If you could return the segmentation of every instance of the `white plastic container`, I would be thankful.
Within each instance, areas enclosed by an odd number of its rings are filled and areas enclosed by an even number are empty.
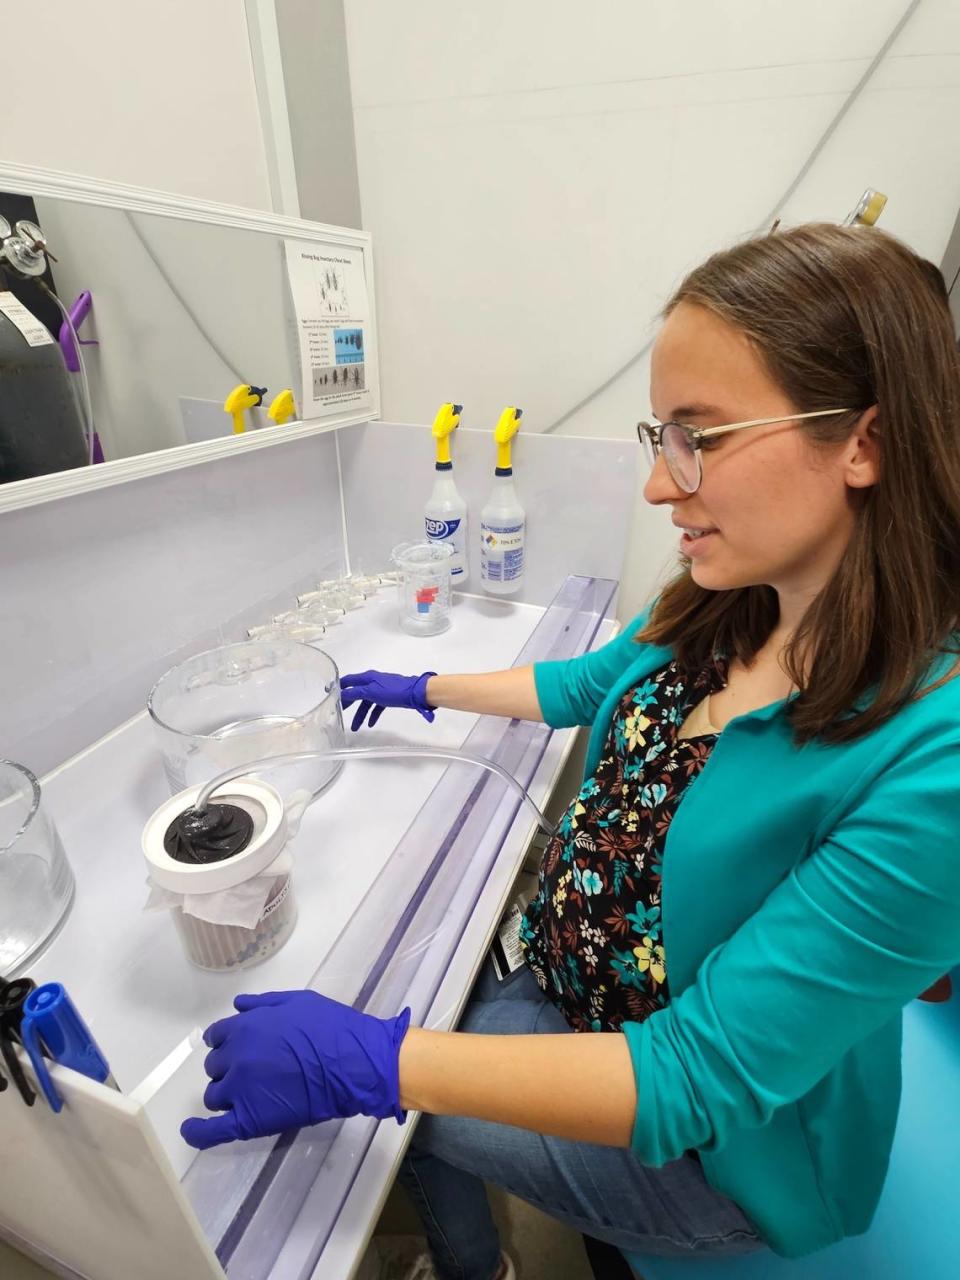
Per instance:
[[[181,792],[165,802],[150,818],[143,831],[142,846],[152,886],[148,908],[170,910],[188,958],[200,968],[217,971],[246,968],[268,959],[289,940],[298,914],[292,887],[292,856],[284,850],[287,830],[282,800],[275,789],[261,780],[245,779],[228,783],[211,798],[211,804],[227,804],[244,810],[254,822],[250,840],[238,853],[217,861],[187,862],[176,859],[165,849],[164,838],[174,819],[194,805],[201,789],[200,785]]]
[[[461,589],[468,579],[467,538],[467,506],[456,487],[452,472],[452,463],[437,463],[434,486],[424,511],[426,536],[429,541],[452,546],[453,554],[450,561],[451,583],[454,589]]]
[[[523,583],[525,550],[525,512],[519,501],[513,482],[512,471],[498,468],[490,498],[481,511],[480,535],[481,543],[481,582],[484,590],[492,594],[509,595],[519,591]]]

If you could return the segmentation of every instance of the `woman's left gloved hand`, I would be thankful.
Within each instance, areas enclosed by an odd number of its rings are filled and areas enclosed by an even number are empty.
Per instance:
[[[180,1133],[188,1144],[201,1150],[228,1141],[272,1135],[333,1118],[360,1114],[382,1118],[392,1115],[401,1123],[407,1118],[399,1103],[399,1050],[410,1021],[410,1009],[384,1021],[306,989],[237,996],[233,1004],[239,1012],[210,1025],[203,1035],[211,1050],[204,1063],[211,1082],[204,1093],[204,1106],[220,1115],[185,1120]]]
[[[372,729],[387,707],[417,710],[429,723],[435,719],[435,709],[426,700],[426,684],[436,672],[429,671],[417,676],[406,676],[374,670],[340,676],[341,703],[345,711],[354,703],[359,703],[351,724],[352,731],[358,731],[368,714],[367,726]]]

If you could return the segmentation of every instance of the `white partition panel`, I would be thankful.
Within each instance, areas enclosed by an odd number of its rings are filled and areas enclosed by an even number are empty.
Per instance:
[[[639,447],[636,440],[615,440],[522,434],[514,439],[513,457],[515,485],[527,518],[526,568],[523,589],[509,600],[546,606],[554,596],[559,582],[570,574],[620,579],[635,498]],[[434,442],[428,426],[371,421],[339,432],[347,536],[352,568],[366,571],[385,562],[394,544],[424,537],[423,509],[434,482]],[[470,578],[464,590],[480,593],[479,515],[493,485],[496,450],[491,431],[458,428],[452,442],[455,482],[470,511],[468,537]]]
[[[41,775],[140,710],[154,680],[184,655],[243,637],[246,626],[294,603],[295,591],[323,576],[342,571],[342,522],[335,438],[322,433],[276,446],[0,514],[0,755],[18,760]]]
[[[0,1101],[4,1159],[0,1163],[0,1238],[23,1244],[61,1274],[99,1280],[222,1280],[224,1273],[201,1230],[141,1104],[64,1067],[54,1065],[49,1069],[64,1105],[55,1115],[41,1096],[31,1108],[23,1105],[14,1089],[8,1089]]]

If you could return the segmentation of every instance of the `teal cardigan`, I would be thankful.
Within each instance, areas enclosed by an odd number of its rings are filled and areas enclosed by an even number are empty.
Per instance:
[[[736,1200],[776,1253],[794,1258],[869,1228],[885,1178],[900,1099],[901,1009],[960,961],[960,680],[952,680],[907,706],[870,734],[844,745],[794,745],[783,700],[728,722],[702,772],[686,792],[669,829],[663,862],[662,915],[671,997],[669,1005],[642,1023],[625,1025],[638,1090],[632,1148],[643,1162],[658,1167],[695,1147],[710,1185]],[[584,777],[595,771],[616,706],[626,690],[671,660],[671,650],[635,642],[644,614],[608,645],[574,660],[536,664],[535,683],[544,718],[550,726],[592,725]],[[933,680],[946,672],[946,657],[930,671]]]

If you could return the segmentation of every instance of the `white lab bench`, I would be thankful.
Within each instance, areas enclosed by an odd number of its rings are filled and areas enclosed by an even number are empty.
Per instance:
[[[29,970],[36,981],[63,980],[108,1058],[121,1090],[147,1097],[146,1112],[177,1179],[187,1175],[196,1154],[179,1138],[178,1125],[187,1114],[202,1114],[202,1050],[152,1094],[143,1083],[194,1028],[229,1013],[236,992],[307,986],[346,924],[356,913],[448,767],[433,761],[349,762],[332,785],[309,809],[289,847],[295,858],[294,883],[300,917],[293,935],[281,951],[256,968],[237,973],[207,973],[190,965],[166,911],[144,912],[147,889],[139,836],[146,818],[168,794],[151,725],[143,712],[43,778],[43,792],[58,825],[77,878],[76,901],[59,935]],[[327,634],[322,645],[344,671],[366,669],[477,671],[510,667],[546,613],[545,608],[468,595],[457,598],[451,630],[428,640],[407,636],[398,629],[393,591],[374,597]],[[536,824],[524,808],[511,823],[487,873],[470,888],[470,866],[463,867],[463,892],[476,894],[446,971],[419,975],[435,981],[425,1024],[443,1029],[455,1025],[515,882]],[[315,1268],[281,1258],[269,1276],[322,1275],[325,1280],[347,1280],[359,1263],[412,1131],[413,1117],[405,1126],[380,1122],[360,1161]],[[360,743],[460,747],[481,718],[443,710],[430,726],[413,712],[387,711],[376,728],[349,739]],[[529,788],[535,803],[545,806],[573,744],[573,730],[550,734]],[[64,1255],[53,1242],[34,1236],[28,1242],[55,1257]],[[614,625],[600,616],[592,644],[608,639]],[[237,1145],[217,1151],[220,1159],[231,1160]],[[16,1176],[29,1179],[30,1169],[22,1166]]]

